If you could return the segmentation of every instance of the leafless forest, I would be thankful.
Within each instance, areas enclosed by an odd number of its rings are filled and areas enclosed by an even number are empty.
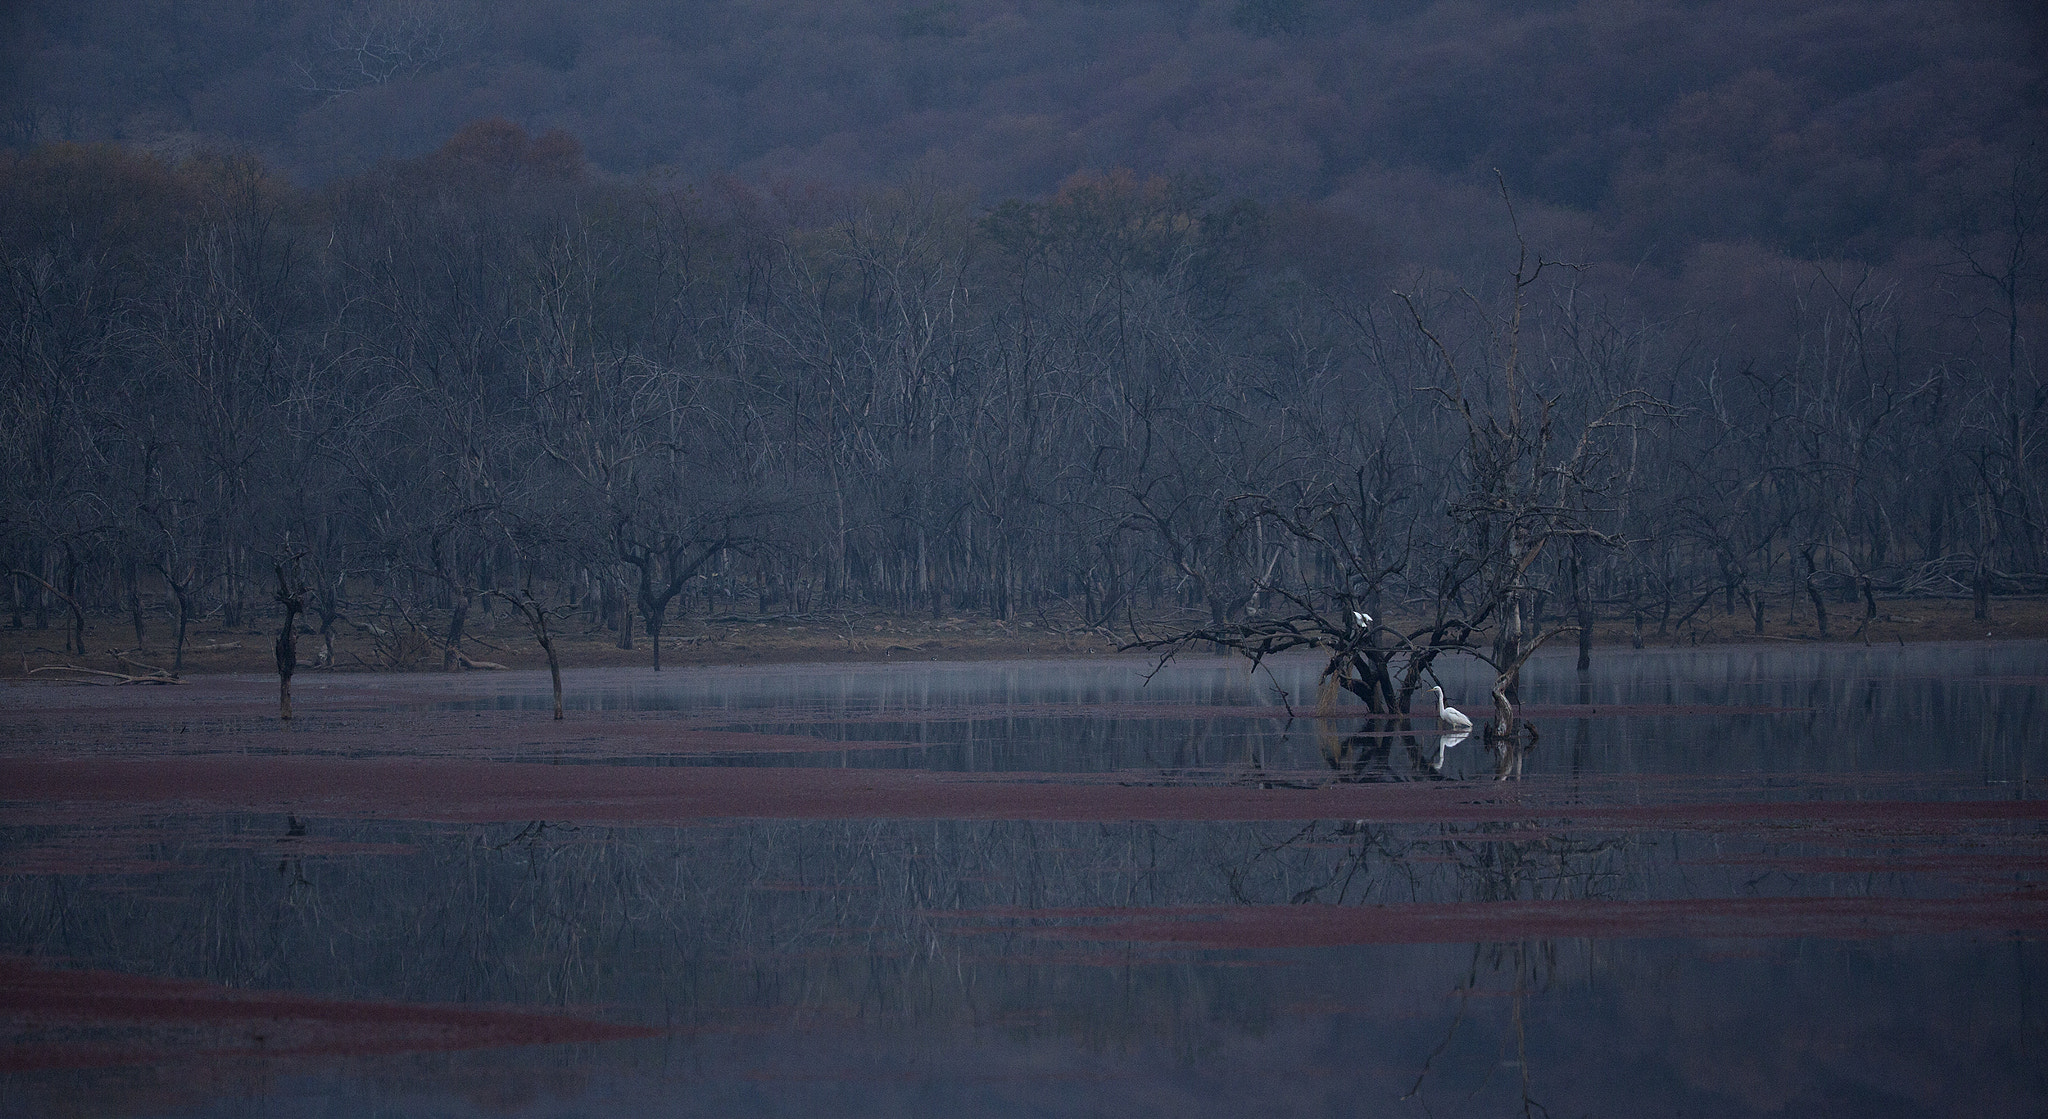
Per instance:
[[[180,647],[192,618],[274,619],[281,601],[319,635],[347,627],[453,666],[474,611],[523,606],[538,631],[572,612],[653,646],[678,611],[798,613],[849,605],[1001,617],[1051,607],[1110,630],[1165,603],[1201,609],[1200,638],[1255,653],[1309,644],[1344,651],[1334,677],[1377,710],[1404,709],[1435,648],[1481,650],[1504,674],[1546,639],[1598,616],[1665,633],[1698,611],[1810,610],[1821,628],[1854,629],[1889,594],[1993,596],[2048,588],[2048,387],[2030,345],[2045,323],[2042,31],[2024,5],[1740,4],[1145,4],[719,5],[385,4],[210,3],[13,6],[0,189],[1,553],[11,625],[61,628],[82,651],[88,613]]]

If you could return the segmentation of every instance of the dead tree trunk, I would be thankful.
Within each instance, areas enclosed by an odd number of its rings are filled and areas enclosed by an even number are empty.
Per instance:
[[[64,602],[71,614],[73,621],[72,632],[67,637],[67,651],[83,656],[85,652],[83,642],[85,623],[81,605],[75,597],[60,590],[46,579],[24,570],[16,569],[12,574],[29,579],[43,587],[48,594]]]
[[[182,660],[187,641],[187,634],[193,606],[190,574],[183,580],[174,577],[167,565],[159,563],[156,567],[170,590],[177,606],[177,622],[175,639],[173,673],[182,671]]]
[[[520,610],[532,629],[535,639],[544,652],[551,674],[554,720],[561,721],[564,717],[561,676],[558,655],[547,624],[548,609],[529,590],[522,591],[522,597],[515,598],[501,591],[487,592],[486,597],[495,594]]]
[[[444,648],[444,671],[456,671],[462,664],[459,647],[470,606],[470,593],[466,587],[457,586],[454,591],[454,600],[449,629]]]
[[[1577,672],[1589,672],[1593,628],[1592,605],[1579,555],[1579,549],[1575,546],[1570,557],[1570,577],[1578,626],[1578,657],[1576,666]],[[1640,627],[1640,617],[1638,613],[1638,630]]]
[[[290,681],[297,664],[295,639],[296,619],[304,609],[304,589],[296,582],[297,557],[293,556],[288,561],[280,560],[274,564],[277,581],[276,599],[286,612],[275,645],[275,661],[280,683],[280,718],[288,722],[293,716],[291,700]],[[287,562],[293,568],[293,578],[288,578],[286,572]]]
[[[146,647],[145,621],[139,590],[139,562],[133,555],[123,557],[122,574],[128,612],[138,648]]]
[[[1805,588],[1815,612],[1819,636],[1825,640],[1829,635],[1829,618],[1820,584],[1821,580],[1813,548],[1806,548],[1803,557],[1808,568]]]
[[[313,611],[321,620],[319,635],[322,640],[322,649],[316,665],[329,669],[334,667],[334,641],[335,623],[340,620],[341,610],[339,593],[343,578],[337,577],[331,580],[323,579],[313,604]]]
[[[1485,736],[1488,741],[1511,741],[1516,735],[1517,725],[1513,699],[1509,695],[1513,689],[1514,675],[1507,672],[1497,673],[1490,695],[1494,706],[1493,718]]]

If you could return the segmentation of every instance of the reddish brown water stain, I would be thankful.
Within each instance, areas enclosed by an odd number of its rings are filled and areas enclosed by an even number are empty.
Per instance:
[[[1958,850],[1905,854],[1893,853],[1864,855],[1836,854],[1787,855],[1738,854],[1681,860],[1685,865],[1732,866],[1823,874],[1871,875],[1876,874],[1933,874],[1952,878],[1961,872],[1979,880],[1989,875],[2048,874],[2048,863],[2038,854],[1995,853],[1978,850]]]
[[[1609,901],[1587,900],[1477,902],[1367,906],[1248,906],[1228,908],[985,909],[955,913],[965,932],[1025,934],[1055,940],[1160,943],[1211,949],[1317,948],[1377,944],[1449,944],[1561,938],[1793,938],[1858,939],[1913,934],[2000,933],[2035,936],[2048,932],[2048,900],[2007,895],[1935,899],[1868,897],[1786,897]]]
[[[203,982],[156,979],[109,971],[45,969],[28,959],[0,956],[0,1018],[9,1037],[0,1050],[0,1071],[134,1064],[247,1055],[288,1056],[368,1055],[543,1044],[604,1042],[659,1035],[659,1030],[568,1015],[513,1009],[331,999],[278,991],[241,991]]]
[[[652,756],[748,755],[918,749],[920,744],[889,741],[845,741],[805,734],[775,734],[692,727],[677,721],[642,717],[563,722],[497,713],[420,712],[336,720],[309,718],[292,727],[226,720],[170,725],[86,720],[11,728],[1,752],[25,756],[219,752],[357,756],[626,758]]]
[[[537,710],[495,706],[480,711],[466,705],[514,700],[541,689],[539,678],[515,674],[497,678],[418,676],[335,678],[300,691],[296,726],[284,728],[275,717],[274,684],[244,677],[199,679],[190,687],[149,690],[21,684],[0,691],[0,741],[20,746],[130,741],[138,734],[192,738],[212,732],[261,737],[254,745],[322,749],[321,736],[341,735],[343,749],[375,748],[365,731],[391,731],[410,753],[452,736],[456,747],[463,732],[489,728],[493,745],[572,749],[611,739],[631,753],[644,736],[652,746],[676,753],[826,748],[803,736],[763,735],[725,745],[689,733],[735,727],[973,722],[1058,719],[1167,720],[1310,720],[1318,713],[1310,706],[1144,702],[1033,702],[915,703],[854,710],[828,710],[817,707],[729,707],[687,711],[573,711],[564,723],[554,723]],[[1777,706],[1692,704],[1525,705],[1524,717],[1559,719],[1787,714],[1806,709]],[[1379,717],[1348,705],[1325,721],[1348,723],[1368,719],[1434,730],[1432,713]],[[1491,710],[1483,704],[1467,712],[1483,719]]]
[[[2048,800],[1742,800],[1680,804],[1576,803],[1579,791],[1563,785],[1330,785],[1313,788],[1077,783],[1053,774],[1013,774],[998,778],[916,771],[853,768],[557,765],[421,759],[203,755],[122,759],[0,760],[0,793],[16,823],[89,821],[139,807],[181,811],[244,811],[460,823],[548,820],[616,824],[677,824],[727,818],[794,819],[1001,819],[1092,822],[1133,820],[1262,821],[1341,819],[1377,822],[1551,822],[1598,828],[1839,830],[1939,834],[1983,823],[2048,820]]]

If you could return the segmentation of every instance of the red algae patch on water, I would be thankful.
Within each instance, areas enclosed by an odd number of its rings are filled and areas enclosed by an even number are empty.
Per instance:
[[[2039,853],[1998,853],[1974,847],[1962,850],[1947,850],[1902,854],[1895,851],[1879,854],[1814,853],[1793,855],[1731,854],[1680,859],[1681,866],[1722,866],[1780,870],[1814,874],[1853,875],[1905,874],[1934,875],[1954,880],[1960,874],[1979,880],[1997,874],[2004,883],[2014,883],[2019,875],[2048,875],[2048,861]]]
[[[1586,803],[1578,790],[1552,783],[1329,784],[1317,787],[1080,782],[1055,774],[1007,774],[999,778],[898,769],[822,767],[559,765],[442,759],[200,755],[133,758],[0,759],[0,796],[16,823],[81,823],[144,809],[188,812],[233,811],[453,823],[517,822],[537,819],[598,824],[689,824],[718,819],[987,819],[1095,822],[1146,820],[1211,822],[1337,819],[1390,823],[1467,822],[1526,823],[1610,830],[1831,831],[1937,835],[1995,822],[2048,821],[2048,800],[1806,800],[1736,799],[1691,803]]]
[[[2048,931],[2048,899],[2018,894],[1953,898],[1831,897],[1714,898],[1628,901],[1580,900],[1428,903],[1359,906],[1261,905],[1221,908],[1111,908],[1032,911],[1010,907],[956,912],[957,933],[1023,933],[1052,940],[1154,943],[1209,949],[1319,948],[1381,944],[1455,944],[1567,938],[1791,938],[1860,939],[1903,935],[1964,933],[2037,936]]]
[[[112,721],[87,717],[13,726],[0,736],[0,755],[36,758],[204,754],[281,754],[356,757],[390,756],[510,759],[535,758],[604,760],[664,756],[767,755],[920,749],[919,744],[893,741],[848,741],[807,734],[767,733],[691,725],[686,721],[647,715],[554,721],[525,713],[428,711],[355,715],[345,718],[307,715],[288,728],[268,719],[205,719],[194,721]]]
[[[134,828],[114,820],[62,833],[7,852],[0,860],[0,876],[75,875],[151,875],[198,868],[199,863],[158,857],[156,852],[169,849],[190,855],[194,839],[208,849],[257,851],[271,857],[298,860],[343,859],[371,856],[405,856],[418,852],[418,845],[406,843],[351,842],[310,836],[223,838],[211,830],[189,824],[183,829],[161,822]]]
[[[287,992],[238,990],[204,982],[150,978],[111,971],[44,968],[25,958],[0,956],[0,1019],[7,1037],[0,1049],[0,1071],[109,1066],[239,1056],[354,1056],[543,1044],[592,1043],[656,1036],[661,1030],[572,1015],[504,1007],[478,1007],[336,999]]]

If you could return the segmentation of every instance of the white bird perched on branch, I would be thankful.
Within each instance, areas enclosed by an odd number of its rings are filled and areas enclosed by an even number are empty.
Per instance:
[[[1441,727],[1447,730],[1460,730],[1469,731],[1474,725],[1471,719],[1456,708],[1447,705],[1441,686],[1436,686],[1432,688],[1438,708],[1438,716]]]
[[[1352,613],[1356,624],[1361,628],[1369,627],[1374,624],[1374,620],[1372,616],[1362,611],[1354,610]]]

